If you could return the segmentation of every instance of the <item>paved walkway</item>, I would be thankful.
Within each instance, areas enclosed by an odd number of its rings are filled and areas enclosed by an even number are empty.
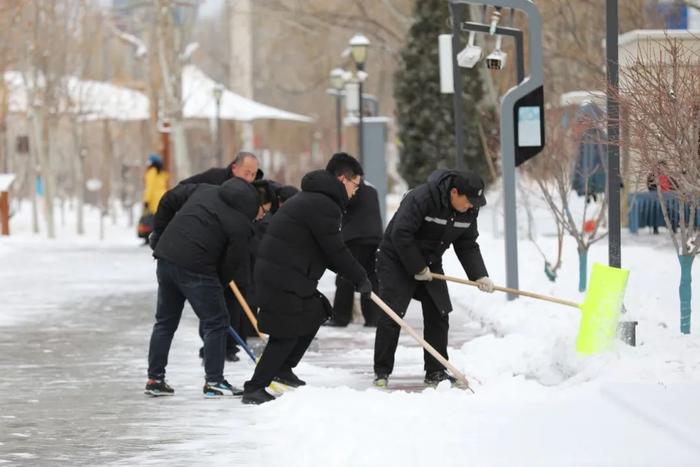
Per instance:
[[[205,400],[202,396],[203,373],[197,353],[199,342],[196,319],[188,306],[173,344],[167,378],[176,390],[176,397],[154,399],[143,395],[147,349],[155,303],[155,292],[114,295],[65,304],[48,314],[36,314],[30,322],[19,323],[0,328],[0,449],[0,465],[122,465],[151,464],[190,465],[204,460],[208,450],[217,449],[207,436],[219,437],[220,424],[210,424],[211,417],[228,417],[227,427],[238,436],[224,436],[221,442],[237,445],[229,462],[235,465],[255,465],[255,443],[245,437],[246,427],[255,423],[255,407],[244,406],[237,400]],[[312,385],[363,389],[371,386],[374,330],[353,323],[347,328],[322,328],[297,372]],[[402,334],[394,383],[411,388],[422,381],[422,352],[408,336]],[[247,359],[226,366],[227,379],[238,386],[252,374],[253,364]],[[455,313],[450,346],[457,346],[472,337]],[[409,321],[417,328],[421,327],[418,309],[409,311]],[[202,450],[191,451],[193,436],[202,438]]]

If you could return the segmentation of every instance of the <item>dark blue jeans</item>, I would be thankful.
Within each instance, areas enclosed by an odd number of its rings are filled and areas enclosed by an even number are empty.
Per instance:
[[[158,295],[157,300],[156,321],[154,325],[150,342],[148,362],[148,378],[164,379],[172,339],[180,321],[185,299],[189,302],[202,325],[204,333],[204,364],[206,380],[210,382],[218,382],[224,379],[223,374],[225,350],[225,337],[229,319],[220,282],[217,276],[194,272],[159,258],[157,262]]]

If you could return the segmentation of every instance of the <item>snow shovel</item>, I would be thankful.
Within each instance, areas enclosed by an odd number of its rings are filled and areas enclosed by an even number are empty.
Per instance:
[[[415,330],[412,328],[376,294],[372,291],[371,296],[371,300],[377,304],[388,316],[403,328],[428,352],[452,373],[459,381],[464,389],[469,389],[472,393],[474,392],[464,374],[462,373],[455,367],[427,342],[417,334]]]
[[[589,288],[583,303],[578,303],[553,297],[506,287],[494,286],[495,290],[538,299],[577,308],[582,312],[580,325],[576,343],[577,352],[588,355],[604,351],[610,348],[614,341],[617,326],[619,319],[627,281],[629,274],[629,270],[606,266],[599,263],[594,263],[592,270]],[[474,286],[478,286],[477,282],[436,273],[432,273],[433,278]]]
[[[267,336],[261,333],[258,328],[257,320],[254,314],[233,279],[228,283],[231,289],[252,325],[261,340],[265,342],[267,341]]]
[[[232,326],[229,326],[227,330],[229,334],[237,343],[239,345],[243,348],[248,355],[253,361],[253,362],[257,363],[256,357],[250,348],[242,339],[238,334],[233,328]]]

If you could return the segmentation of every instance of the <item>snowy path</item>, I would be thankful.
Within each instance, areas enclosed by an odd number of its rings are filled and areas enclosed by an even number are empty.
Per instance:
[[[373,331],[356,324],[346,329],[323,328],[297,372],[310,384],[261,407],[244,406],[237,400],[204,400],[201,395],[203,375],[196,349],[200,346],[194,314],[187,308],[172,348],[167,377],[178,393],[172,398],[151,399],[143,395],[147,348],[155,302],[154,265],[147,252],[132,240],[105,242],[63,240],[50,242],[24,238],[0,242],[0,465],[200,465],[283,466],[544,465],[697,465],[700,458],[700,403],[700,343],[695,336],[680,336],[650,318],[645,321],[638,348],[618,345],[612,352],[585,360],[571,351],[576,316],[533,302],[510,303],[465,289],[452,289],[456,310],[451,316],[450,358],[459,367],[483,380],[475,395],[447,387],[416,392],[385,392],[371,388]],[[403,333],[393,382],[411,387],[422,378],[422,351]],[[238,386],[252,374],[252,363],[245,360],[226,366],[227,379]],[[648,290],[666,294],[658,279],[637,274]],[[415,303],[407,315],[411,324],[420,329],[420,314]],[[446,256],[446,268],[456,273],[454,256]],[[332,291],[332,277],[324,277],[322,291]],[[644,296],[630,295],[641,311]],[[482,240],[496,253],[495,241],[487,237]]]

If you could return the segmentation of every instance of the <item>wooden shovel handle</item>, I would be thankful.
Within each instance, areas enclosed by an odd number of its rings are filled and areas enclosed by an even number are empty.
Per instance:
[[[553,297],[506,287],[494,286],[494,289],[498,291],[510,293],[542,300],[573,307],[578,309],[581,307],[578,303]],[[478,287],[479,283],[469,280],[437,273],[430,273],[436,279],[464,284]]]
[[[258,328],[257,320],[254,314],[233,279],[229,283],[230,288],[236,297],[238,301],[254,328],[256,332],[261,339],[266,340],[267,336],[261,333]]]
[[[393,320],[403,328],[427,351],[434,357],[465,385],[465,387],[473,392],[466,377],[436,350],[413,330],[406,322],[383,301],[379,296],[372,292],[371,295],[371,299]]]

